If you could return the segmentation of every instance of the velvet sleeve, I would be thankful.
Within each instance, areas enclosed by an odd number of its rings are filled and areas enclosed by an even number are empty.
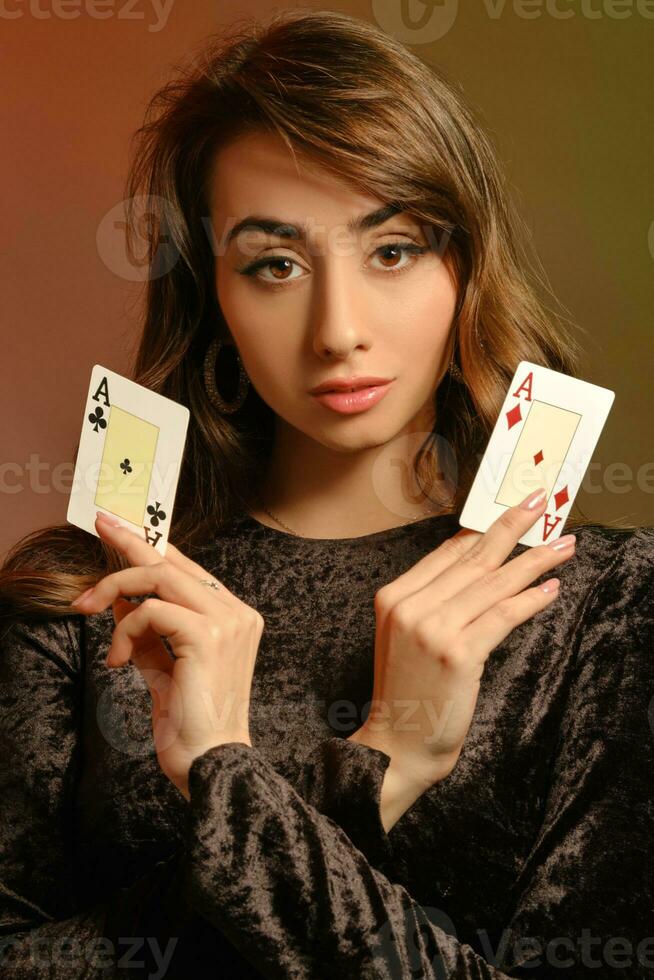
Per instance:
[[[508,948],[520,937],[534,937],[533,963],[525,951],[523,967],[514,971],[516,977],[620,977],[631,980],[654,976],[654,528],[640,528],[626,536],[591,590],[579,632],[575,663],[551,768],[551,781],[541,825],[516,885],[517,904],[506,933]]]
[[[395,867],[393,842],[382,824],[380,803],[383,780],[391,759],[387,754],[362,743],[352,742],[345,738],[333,737],[324,740],[304,758],[301,770],[293,785],[306,801],[342,828],[356,847],[363,852],[372,865],[392,877]]]
[[[182,882],[187,901],[218,927],[264,977],[292,980],[387,978],[499,978],[506,976],[438,926],[401,885],[393,883],[372,865],[337,824],[306,802],[253,747],[235,741],[214,747],[193,761],[188,777],[191,802],[188,852]]]
[[[122,923],[115,936],[135,936],[130,923],[130,906],[141,904],[145,886],[163,888],[171,870],[163,861],[126,893],[116,891],[94,907],[79,909],[75,903],[73,802],[81,761],[82,694],[79,684],[79,636],[73,618],[56,618],[36,623],[13,622],[0,639],[0,976],[5,980],[56,980],[118,976],[119,964],[139,957],[138,945],[127,942],[119,948],[109,926],[111,918]]]
[[[193,761],[189,777],[192,820],[184,882],[189,904],[203,911],[265,976],[279,978],[402,978],[611,977],[643,980],[653,972],[654,928],[652,879],[653,803],[654,594],[652,535],[640,530],[625,539],[584,600],[575,641],[577,646],[542,823],[517,884],[514,910],[495,952],[486,960],[440,925],[433,909],[422,908],[407,891],[371,865],[338,825],[312,807],[252,748],[236,742],[217,746]],[[222,812],[220,823],[210,816]]]
[[[183,848],[126,888],[119,889],[93,908],[81,909],[75,905],[73,874],[73,801],[81,763],[82,692],[80,686],[80,618],[75,616],[28,623],[15,621],[0,639],[0,976],[7,979],[118,976],[117,959],[132,977],[145,952],[155,964],[167,963],[170,978],[172,967],[165,957],[174,952],[177,964],[185,962],[190,950],[202,940],[211,957],[223,956],[230,966],[229,950],[222,951],[221,938],[180,899],[178,876],[184,861]],[[325,740],[308,754],[298,773],[297,786],[316,807],[352,825],[352,833],[362,846],[364,833],[373,855],[382,860],[387,839],[379,814],[380,787],[389,757],[368,747],[337,738]],[[147,922],[155,935],[166,935],[159,950],[138,948],[137,941],[152,934],[138,929]],[[133,945],[119,940],[132,936]]]
[[[73,948],[76,944],[94,958],[90,946],[104,935],[104,907],[76,911],[73,898],[71,801],[80,762],[79,726],[82,711],[76,678],[79,670],[69,623],[62,619],[27,626],[15,622],[4,634],[0,643],[0,971],[2,978],[89,977],[102,976],[102,964],[111,964],[106,945],[98,945],[96,962],[74,961]]]

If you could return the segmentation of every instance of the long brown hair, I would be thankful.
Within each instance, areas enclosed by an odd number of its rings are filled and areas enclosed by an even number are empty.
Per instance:
[[[514,209],[491,143],[454,84],[376,26],[344,13],[298,9],[273,14],[265,21],[248,21],[210,38],[150,100],[142,127],[135,133],[126,185],[128,245],[133,256],[138,227],[137,203],[148,199],[148,271],[141,335],[129,377],[190,408],[190,420],[170,539],[183,552],[250,503],[249,492],[261,477],[272,445],[275,415],[251,386],[243,407],[228,417],[216,412],[203,384],[203,361],[209,344],[219,331],[226,335],[215,288],[213,241],[207,231],[209,174],[217,147],[240,135],[261,129],[282,136],[290,150],[307,153],[340,178],[418,217],[446,247],[446,258],[456,275],[458,300],[452,332],[454,360],[463,372],[464,383],[447,373],[435,394],[437,436],[451,447],[458,469],[452,510],[462,505],[518,362],[524,359],[570,374],[579,373],[581,349],[568,328],[566,317],[548,308],[555,303],[536,257],[530,254],[525,226]],[[67,523],[32,531],[13,547],[0,570],[0,626],[17,614],[41,618],[71,613],[70,600],[105,574],[126,566],[122,554],[94,536]],[[427,444],[413,462],[418,481],[429,492],[435,476],[435,455]],[[219,391],[233,390],[233,369],[220,360],[216,380]],[[177,259],[161,274],[173,247]]]

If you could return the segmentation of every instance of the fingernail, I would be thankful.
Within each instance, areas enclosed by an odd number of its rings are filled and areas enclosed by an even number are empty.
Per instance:
[[[101,522],[113,527],[120,527],[122,523],[109,515],[99,511],[95,513],[97,517]]]
[[[557,590],[560,584],[560,580],[556,578],[550,578],[539,586],[540,590],[546,593],[553,592]]]
[[[534,510],[544,502],[546,495],[546,491],[543,487],[534,491],[523,500],[519,505],[522,509],[529,510]]]
[[[548,544],[548,546],[554,550],[563,550],[571,546],[576,540],[576,535],[572,534],[568,534],[559,538]]]
[[[88,589],[74,600],[72,600],[71,604],[76,605],[80,603],[88,597],[93,590],[94,586]]]

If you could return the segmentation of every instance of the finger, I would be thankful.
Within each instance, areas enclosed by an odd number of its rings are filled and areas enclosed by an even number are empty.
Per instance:
[[[154,564],[166,561],[191,575],[201,578],[215,578],[200,565],[185,556],[168,541],[165,558],[130,528],[123,525],[115,526],[97,517],[95,525],[100,536],[123,553],[131,565],[143,565]],[[220,589],[214,591],[219,592],[224,600],[229,601],[239,602],[238,598],[221,582]]]
[[[568,547],[558,547],[554,549],[550,544],[529,549],[516,558],[499,568],[486,573],[445,602],[441,612],[449,627],[457,631],[463,628],[496,605],[515,596],[524,589],[540,575],[573,556],[575,549],[573,540]],[[561,541],[554,541],[553,544],[559,545]]]
[[[213,590],[202,584],[197,578],[182,571],[163,559],[156,563],[122,569],[108,575],[101,579],[88,595],[78,601],[76,607],[87,614],[101,612],[117,598],[123,596],[137,596],[155,593],[161,598],[169,602],[173,602],[199,613],[210,614],[215,613],[217,606],[227,608],[228,604],[221,596],[221,590]]]
[[[463,528],[420,559],[410,568],[383,588],[389,593],[394,603],[419,591],[429,584],[458,560],[481,539],[482,534],[467,528]]]
[[[180,551],[169,541],[166,546],[166,553],[165,558],[171,562],[175,566],[192,575],[198,575],[206,577],[208,572],[199,564],[191,559]]]
[[[149,630],[142,634],[139,646],[132,642],[130,658],[143,674],[143,670],[160,671],[171,677],[174,663],[160,638],[153,631]],[[134,612],[138,607],[126,599],[118,598],[112,604],[115,621],[117,625]],[[116,666],[113,656],[114,651],[113,639],[108,653],[107,666]],[[150,688],[152,682],[150,678],[144,676]]]
[[[124,525],[116,526],[108,521],[117,521],[114,515],[104,515],[106,520],[96,515],[95,527],[100,537],[122,552],[127,557],[131,564],[153,564],[162,560],[162,555],[130,528]]]
[[[110,652],[110,666],[121,666],[132,659],[132,653],[150,630],[154,634],[168,637],[176,657],[189,656],[193,648],[199,648],[203,642],[200,619],[196,613],[157,598],[149,598],[134,608],[119,624],[114,631]],[[178,642],[183,635],[185,642]]]
[[[517,545],[518,540],[544,512],[548,502],[544,499],[535,509],[528,510],[521,506],[524,502],[507,509],[484,533],[479,535],[470,547],[462,548],[456,561],[452,562],[443,570],[429,587],[429,598],[433,601],[446,601],[459,594],[466,586],[498,568]]]
[[[525,511],[520,504],[508,510],[484,533],[463,528],[417,562],[408,570],[385,587],[393,603],[416,594],[438,579],[439,590],[436,598],[445,599],[455,594],[461,589],[463,582],[501,563],[515,546],[518,539],[530,527],[547,505],[544,499],[541,506],[531,511]],[[517,518],[506,518],[513,511],[520,511]],[[432,589],[430,596],[435,597]]]
[[[554,580],[550,579],[515,596],[501,601],[467,626],[460,637],[465,648],[472,657],[486,658],[489,652],[505,639],[514,628],[527,620],[555,601],[559,594],[559,585],[554,586],[549,592],[543,592],[543,586],[549,586]]]

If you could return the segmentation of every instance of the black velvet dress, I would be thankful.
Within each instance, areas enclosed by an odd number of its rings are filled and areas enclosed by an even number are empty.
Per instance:
[[[471,727],[454,772],[421,796],[386,835],[380,819],[379,794],[389,756],[346,740],[365,718],[373,682],[374,594],[460,528],[455,514],[435,516],[394,529],[343,540],[305,539],[267,527],[241,514],[190,555],[265,618],[255,670],[250,717],[252,747],[233,742],[209,749],[191,764],[188,803],[159,768],[152,740],[150,693],[134,665],[110,669],[104,663],[113,627],[112,608],[93,616],[70,615],[40,623],[15,620],[0,644],[0,978],[164,977],[389,978],[654,978],[654,527],[628,531],[593,526],[577,529],[577,553],[554,572],[561,578],[560,596],[512,633],[489,655]]]

